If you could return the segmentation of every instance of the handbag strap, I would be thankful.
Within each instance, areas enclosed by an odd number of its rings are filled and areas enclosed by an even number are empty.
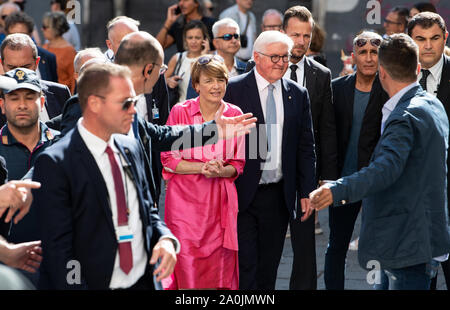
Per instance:
[[[181,65],[184,54],[184,52],[182,53],[177,53],[178,55],[177,61],[174,71],[173,75],[178,75]]]

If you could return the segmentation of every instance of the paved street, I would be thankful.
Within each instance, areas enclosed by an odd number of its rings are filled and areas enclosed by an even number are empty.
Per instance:
[[[368,284],[366,280],[367,272],[360,267],[357,260],[357,251],[348,251],[347,258],[347,263],[345,289],[352,290],[372,290],[372,286]],[[319,212],[319,220],[324,233],[320,235],[316,235],[316,246],[317,268],[318,276],[317,287],[320,291],[325,289],[324,278],[324,267],[325,253],[328,241],[329,232],[328,223],[328,210],[323,210]],[[286,238],[282,257],[278,271],[276,286],[276,290],[289,290],[289,281],[293,256],[290,238]],[[441,267],[439,267],[439,271],[437,287],[438,290],[445,290],[446,288]],[[352,239],[353,240],[357,237],[360,229],[360,216],[359,216],[356,223]],[[160,205],[164,206],[164,190],[160,198]],[[161,217],[164,218],[163,211],[163,207],[161,213]]]

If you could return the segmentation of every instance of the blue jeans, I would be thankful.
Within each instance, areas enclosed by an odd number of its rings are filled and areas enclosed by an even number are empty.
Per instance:
[[[374,289],[379,290],[429,290],[431,279],[436,273],[439,263],[433,260],[429,263],[425,263],[398,269],[385,269],[381,271],[381,284],[375,284]]]

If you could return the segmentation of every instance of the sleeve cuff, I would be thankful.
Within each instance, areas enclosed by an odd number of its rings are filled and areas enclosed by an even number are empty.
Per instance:
[[[179,254],[181,247],[179,240],[174,236],[172,235],[164,235],[160,237],[158,241],[161,241],[163,239],[170,239],[173,243],[175,249],[175,253],[178,254]]]

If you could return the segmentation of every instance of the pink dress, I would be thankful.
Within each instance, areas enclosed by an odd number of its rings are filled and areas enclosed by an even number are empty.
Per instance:
[[[234,181],[243,170],[245,163],[245,138],[238,138],[219,141],[216,145],[209,145],[176,152],[161,152],[161,159],[164,167],[163,176],[168,182],[165,201],[165,222],[174,235],[178,238],[181,244],[181,248],[172,278],[163,282],[164,287],[170,289],[208,288],[229,289],[238,289],[238,256],[237,223],[238,204],[237,193]],[[226,164],[233,165],[237,172],[236,178],[207,178],[201,174],[192,174],[186,175],[172,173],[169,171],[175,171],[177,164],[182,160],[194,162],[207,162],[212,159],[223,159]],[[199,97],[174,105],[168,118],[167,125],[176,125],[199,124],[204,122],[199,105]],[[241,115],[242,111],[238,107],[225,102],[226,106],[224,116],[232,116]]]

